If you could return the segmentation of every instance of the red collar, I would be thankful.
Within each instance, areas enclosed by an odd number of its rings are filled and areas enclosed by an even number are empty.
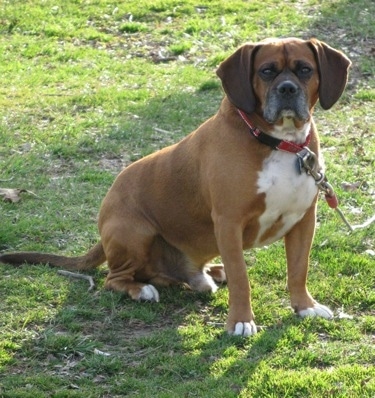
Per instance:
[[[305,142],[301,144],[297,144],[293,142],[289,141],[281,140],[264,133],[254,126],[245,113],[239,109],[237,110],[240,116],[249,128],[252,135],[256,138],[262,143],[270,147],[275,150],[280,150],[292,153],[297,153],[301,151],[305,147],[307,147],[310,141],[310,133],[307,137]]]

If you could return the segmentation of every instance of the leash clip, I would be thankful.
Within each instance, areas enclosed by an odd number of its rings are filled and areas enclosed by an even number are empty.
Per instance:
[[[318,170],[318,162],[317,155],[307,147],[304,147],[302,150],[296,153],[298,170],[301,175],[303,170],[308,174],[312,176],[318,185],[324,178],[324,173]]]

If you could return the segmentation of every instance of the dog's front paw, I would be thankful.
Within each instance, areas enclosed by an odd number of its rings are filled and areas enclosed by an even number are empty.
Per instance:
[[[257,327],[254,321],[249,321],[251,322],[237,322],[235,325],[234,330],[230,331],[229,332],[230,335],[248,337],[246,336],[251,336],[256,334],[257,332]]]
[[[303,310],[298,311],[298,315],[302,317],[309,317],[307,316],[313,317],[317,316],[322,317],[326,319],[332,319],[333,317],[333,312],[327,307],[323,305],[316,302],[313,307],[310,307]]]
[[[149,284],[142,287],[139,294],[138,300],[145,301],[150,301],[159,302],[159,294],[155,287],[154,286]]]

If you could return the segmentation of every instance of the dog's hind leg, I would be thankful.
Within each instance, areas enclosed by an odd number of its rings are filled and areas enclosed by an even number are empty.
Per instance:
[[[152,284],[141,282],[136,279],[136,270],[138,267],[135,261],[129,260],[119,267],[115,267],[113,263],[109,263],[110,270],[105,281],[105,288],[111,290],[126,293],[133,299],[139,301],[152,301],[159,302],[159,294],[156,288]]]
[[[212,277],[207,273],[207,269],[204,263],[197,262],[192,259],[182,251],[164,240],[160,235],[155,240],[153,246],[153,270],[158,272],[157,276],[151,280],[151,282],[155,281],[156,284],[166,285],[175,284],[187,284],[193,290],[201,292],[215,292],[217,287]]]
[[[126,293],[134,300],[159,301],[159,294],[155,287],[148,282],[156,275],[150,262],[152,246],[155,238],[155,232],[145,224],[135,223],[116,222],[112,220],[112,222],[105,225],[101,232],[104,250],[105,250],[109,271],[105,283],[105,288],[121,292]],[[131,230],[128,226],[129,224],[136,227]]]
[[[135,223],[111,223],[108,229],[102,228],[102,238],[108,264],[109,270],[105,284],[105,288],[129,294],[135,300],[159,301],[159,294],[154,285],[165,286],[176,284],[187,284],[193,290],[201,292],[216,292],[217,286],[203,264],[196,263],[180,250],[167,242],[148,225],[139,221]],[[125,226],[129,224],[133,226],[132,232]]]

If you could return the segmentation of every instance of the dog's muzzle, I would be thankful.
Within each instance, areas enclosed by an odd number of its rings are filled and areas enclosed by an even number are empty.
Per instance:
[[[270,89],[266,98],[266,103],[264,109],[264,118],[270,123],[274,123],[284,117],[291,117],[303,121],[309,120],[310,116],[307,98],[300,86],[291,80],[285,80],[280,82]]]

